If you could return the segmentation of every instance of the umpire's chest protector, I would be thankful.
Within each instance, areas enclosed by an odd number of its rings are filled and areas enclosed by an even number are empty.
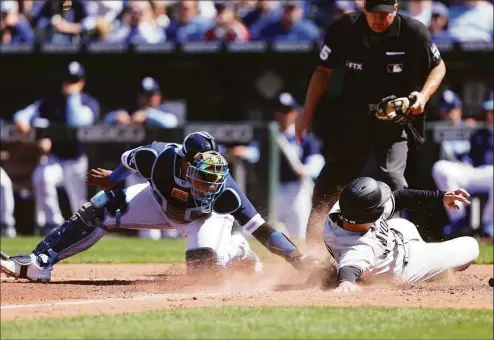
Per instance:
[[[424,82],[428,72],[427,52],[419,31],[413,28],[415,23],[410,24],[411,19],[398,14],[387,32],[380,34],[371,31],[367,24],[364,14],[357,16],[343,39],[347,39],[341,60],[345,76],[342,96],[349,98],[363,95],[367,104],[377,102],[382,98],[393,94],[397,96],[408,96],[411,92],[420,88]]]

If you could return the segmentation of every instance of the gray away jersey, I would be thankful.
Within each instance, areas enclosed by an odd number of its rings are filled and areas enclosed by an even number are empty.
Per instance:
[[[348,231],[340,227],[341,223],[341,213],[339,205],[339,201],[333,206],[325,222],[323,236],[326,246],[338,264],[338,271],[341,267],[348,266],[353,266],[361,269],[364,277],[367,274],[382,274],[392,270],[391,266],[393,262],[393,249],[397,241],[395,232],[389,228],[386,221],[390,219],[394,213],[395,206],[394,197],[392,196],[385,204],[385,210],[383,214],[366,233],[359,233]]]

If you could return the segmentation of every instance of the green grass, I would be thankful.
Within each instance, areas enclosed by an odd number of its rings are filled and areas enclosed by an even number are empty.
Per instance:
[[[183,262],[186,247],[184,239],[172,240],[167,239],[156,241],[131,237],[116,237],[106,236],[90,249],[63,261],[63,263],[162,263]],[[24,253],[29,253],[42,238],[36,237],[19,237],[14,239],[1,238],[1,249],[5,251],[10,255]],[[477,263],[486,264],[490,264],[494,263],[494,249],[492,244],[480,244],[480,253]],[[277,261],[278,259],[267,251],[260,243],[253,239],[250,243],[253,249],[263,259],[269,261]]]
[[[482,264],[493,264],[494,262],[494,247],[492,243],[490,244],[481,244],[480,247],[480,251],[479,256],[476,262]]]
[[[319,307],[287,308],[263,308],[225,307],[214,308],[183,309],[120,314],[105,316],[90,316],[60,319],[28,320],[2,322],[1,329],[2,339],[177,339],[266,339],[270,338],[287,339],[480,339],[493,339],[493,322],[492,311],[440,309],[350,307],[341,308]]]
[[[186,248],[184,239],[172,240],[163,240],[157,241],[132,237],[117,237],[105,236],[91,248],[86,251],[64,260],[63,263],[162,263],[183,262]],[[20,237],[13,239],[1,238],[1,248],[10,255],[22,253],[30,253],[42,238],[37,237]]]

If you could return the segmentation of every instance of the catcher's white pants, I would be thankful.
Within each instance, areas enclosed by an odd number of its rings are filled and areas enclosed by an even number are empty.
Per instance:
[[[156,229],[142,229],[138,231],[138,237],[148,239],[158,240],[162,238],[162,233],[166,233],[171,235],[173,237],[179,236],[176,230],[172,229],[164,231]],[[145,179],[137,173],[128,175],[125,180],[125,186],[128,187],[138,184],[143,183],[147,183],[147,180]]]
[[[168,229],[173,228],[177,230],[181,236],[187,237],[187,250],[208,247],[214,250],[218,258],[219,267],[226,267],[233,260],[242,260],[247,256],[246,250],[252,252],[245,237],[240,234],[231,235],[234,218],[230,215],[221,215],[213,213],[209,216],[187,223],[179,223],[171,220],[165,215],[153,194],[149,183],[140,183],[124,189],[129,209],[121,217],[119,227],[127,229]],[[84,240],[69,252],[64,251],[63,258],[71,256],[95,244],[106,233],[101,229],[97,232],[93,232],[90,237]],[[116,218],[107,215],[102,223],[110,229],[116,225]]]
[[[65,187],[73,215],[87,200],[87,186],[85,182],[88,169],[88,158],[84,155],[74,160],[62,160],[55,156],[51,155],[42,159],[35,170],[32,177],[34,189],[37,213],[37,221],[38,225],[42,226],[46,224],[59,225],[65,222],[60,209],[56,188],[61,185]]]
[[[394,253],[395,257],[393,273],[395,277],[401,281],[410,283],[426,281],[435,277],[445,271],[451,269],[460,269],[476,260],[479,254],[479,246],[477,241],[471,237],[462,237],[443,242],[435,243],[427,243],[422,240],[415,225],[407,220],[399,218],[388,220],[389,227],[399,230],[404,236],[405,242],[404,246],[396,245]],[[404,256],[408,256],[408,264],[403,265]]]
[[[306,235],[306,230],[312,204],[312,194],[314,185],[311,180],[303,180],[285,183],[280,183],[276,196],[276,209],[278,222],[283,223],[288,232],[290,237],[302,239],[305,239]]]
[[[432,175],[439,190],[447,191],[459,188],[463,188],[472,194],[479,193],[488,193],[488,201],[485,207],[481,222],[485,224],[493,221],[494,189],[493,178],[494,180],[494,171],[492,165],[486,165],[478,167],[474,167],[461,163],[453,162],[445,160],[440,160],[434,164],[432,171]],[[456,222],[466,215],[466,210],[465,206],[461,205],[459,210],[451,209],[447,209],[448,215],[452,223]]]
[[[0,221],[8,226],[15,226],[14,209],[15,205],[14,198],[12,181],[3,168],[0,167]]]

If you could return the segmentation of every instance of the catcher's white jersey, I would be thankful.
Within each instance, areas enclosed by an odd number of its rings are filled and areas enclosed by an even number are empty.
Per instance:
[[[423,281],[429,279],[450,268],[461,268],[475,260],[478,255],[478,244],[476,240],[470,237],[463,237],[440,243],[424,243],[415,225],[407,220],[399,218],[390,219],[394,213],[394,196],[385,205],[385,212],[366,233],[359,233],[348,231],[342,228],[341,214],[338,201],[333,207],[325,223],[323,236],[326,246],[338,264],[338,270],[345,266],[353,266],[362,270],[362,278],[369,278],[376,275],[389,275],[402,281],[409,282]]]

